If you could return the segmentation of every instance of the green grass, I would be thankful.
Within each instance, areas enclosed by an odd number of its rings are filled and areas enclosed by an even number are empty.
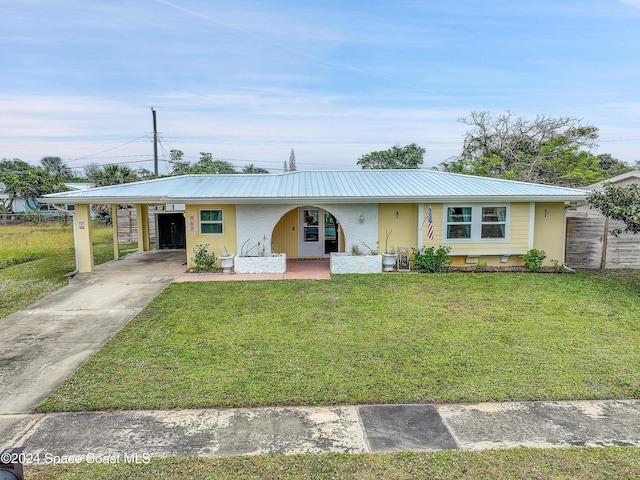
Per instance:
[[[68,284],[67,274],[75,269],[73,230],[71,225],[42,225],[21,224],[8,226],[0,225],[0,318],[20,309]],[[105,227],[93,227],[94,263],[98,264],[113,260],[112,229]],[[120,245],[120,249],[124,250],[132,246]]]
[[[217,407],[223,406],[300,405],[634,398],[640,397],[640,271],[620,279],[614,275],[490,274],[454,274],[337,276],[331,281],[221,282],[172,284],[39,407],[40,411]]]
[[[174,458],[154,459],[148,464],[114,464],[108,465],[90,464],[26,467],[27,480],[67,480],[152,479],[255,479],[357,479],[361,480],[378,479],[449,479],[454,480],[551,479],[562,480],[631,479],[640,477],[640,449],[628,447],[607,447],[603,448],[542,449],[521,448],[478,452],[450,451],[420,453],[370,454],[281,455],[219,458]]]

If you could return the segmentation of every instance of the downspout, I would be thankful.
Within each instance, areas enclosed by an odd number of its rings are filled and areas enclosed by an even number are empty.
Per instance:
[[[75,264],[75,270],[71,272],[66,274],[67,277],[72,277],[76,275],[79,270],[79,266],[77,246],[77,237],[74,212],[60,207],[54,204],[51,204],[55,209],[65,214],[69,214],[72,218],[73,231],[74,235],[74,242]]]

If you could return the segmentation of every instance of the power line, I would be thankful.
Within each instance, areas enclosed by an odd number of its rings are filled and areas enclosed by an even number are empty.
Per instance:
[[[69,160],[66,162],[71,162],[76,161],[83,160],[94,157],[97,155],[108,152],[135,142],[143,138],[148,138],[148,137],[147,133],[137,138],[124,143],[93,154],[88,155]]]

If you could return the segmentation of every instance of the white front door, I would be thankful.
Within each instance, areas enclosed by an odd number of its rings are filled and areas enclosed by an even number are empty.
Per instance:
[[[323,256],[324,252],[324,210],[310,207],[303,207],[299,209],[300,215],[299,230],[300,234],[299,243],[299,256],[303,257],[318,256]]]

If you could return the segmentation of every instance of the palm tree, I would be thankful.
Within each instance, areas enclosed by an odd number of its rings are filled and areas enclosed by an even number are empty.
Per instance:
[[[128,166],[113,164],[101,166],[93,164],[85,168],[85,173],[88,180],[98,186],[104,186],[128,183],[139,181],[140,177]]]
[[[52,174],[59,177],[65,181],[71,181],[74,179],[74,175],[71,169],[64,163],[60,157],[47,156],[41,159],[40,163],[41,163],[43,169]]]

